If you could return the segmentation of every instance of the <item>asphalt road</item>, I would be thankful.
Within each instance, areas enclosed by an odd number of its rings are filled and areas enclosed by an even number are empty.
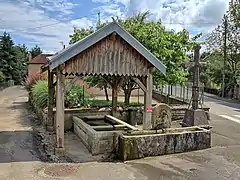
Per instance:
[[[187,180],[240,180],[240,123],[221,116],[224,115],[238,119],[237,115],[239,114],[239,108],[238,104],[223,101],[210,98],[206,100],[207,105],[211,105],[211,119],[210,123],[213,127],[212,132],[212,148],[205,150],[186,153],[155,157],[121,163],[112,163],[106,162],[102,163],[96,162],[88,163],[62,164],[46,163],[42,162],[38,156],[36,148],[33,143],[31,120],[31,116],[26,108],[27,96],[27,92],[21,87],[11,87],[0,93],[0,180],[54,180],[59,179],[70,180]]]

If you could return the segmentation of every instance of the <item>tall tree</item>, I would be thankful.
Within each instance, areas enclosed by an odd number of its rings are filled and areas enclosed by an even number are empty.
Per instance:
[[[214,63],[219,65],[214,67],[216,68],[211,69],[212,73],[211,79],[215,79],[215,82],[219,82],[223,84],[223,77],[219,77],[219,72],[221,75],[224,71],[224,81],[225,87],[223,90],[225,96],[229,90],[233,90],[233,89],[240,77],[240,22],[239,14],[240,8],[240,1],[236,0],[232,0],[230,3],[229,10],[224,16],[222,23],[211,33],[207,39],[207,43],[209,51],[211,52],[211,56],[208,60],[209,64]],[[208,69],[212,67],[209,65]]]
[[[20,84],[24,79],[25,75],[26,77],[27,71],[27,64],[28,60],[27,53],[28,55],[27,47],[24,45],[18,45],[14,47],[15,53],[15,57],[17,64],[16,62],[16,67],[14,68],[18,69],[18,76],[15,81],[16,84]]]
[[[31,49],[30,52],[32,56],[32,58],[33,58],[41,54],[42,52],[42,51],[40,47],[36,45],[36,46]]]
[[[17,69],[15,72],[16,62],[15,56],[14,45],[13,47],[14,44],[9,34],[5,32],[4,32],[2,36],[0,38],[0,70],[3,74],[5,76],[5,80],[14,80],[15,78],[18,73]]]

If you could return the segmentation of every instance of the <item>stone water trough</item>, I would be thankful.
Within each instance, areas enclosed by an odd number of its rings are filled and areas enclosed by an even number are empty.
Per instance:
[[[126,123],[114,117],[109,115],[102,116],[96,115],[98,116],[73,116],[74,128],[74,132],[81,140],[88,149],[92,154],[93,155],[95,155],[107,153],[112,153],[115,149],[116,145],[115,144],[115,135],[119,136],[122,132],[132,130],[130,131],[134,131],[138,130],[137,128]]]
[[[159,130],[141,131],[128,133],[124,133],[119,136],[118,143],[119,145],[118,150],[120,159],[124,161],[129,160],[137,159],[152,156],[156,156],[177,153],[199,150],[209,148],[211,147],[211,131],[206,129],[195,126],[196,127],[175,128],[171,128]]]

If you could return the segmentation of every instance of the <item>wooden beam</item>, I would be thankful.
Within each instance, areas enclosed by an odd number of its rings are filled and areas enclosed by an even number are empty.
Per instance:
[[[153,74],[149,73],[146,79],[146,86],[147,90],[144,94],[144,112],[143,125],[143,129],[146,130],[151,129],[152,127],[151,119],[152,117],[152,92],[153,80],[152,75]]]
[[[110,126],[112,125],[109,125],[105,126],[90,126],[95,130],[110,130],[114,129],[117,130],[122,129],[126,127],[125,125],[116,125]]]
[[[118,85],[120,81],[120,77],[116,76],[114,78],[113,76],[112,89],[112,115],[115,116],[116,116],[117,110],[117,106],[118,90]]]
[[[73,78],[69,83],[65,85],[64,92],[65,92],[69,89],[71,85],[81,78],[83,78],[81,76],[77,76]]]
[[[54,105],[54,93],[53,78],[53,74],[49,69],[48,71],[48,115],[47,126],[47,130],[51,132],[55,129],[53,127],[54,125],[53,109]]]
[[[132,77],[132,78],[139,86],[145,93],[147,90],[146,86],[141,82],[141,80],[135,77]]]
[[[64,151],[64,75],[63,75],[61,70],[59,66],[57,69],[57,84],[56,101],[56,136],[57,140],[56,138],[57,145],[56,143],[56,152],[59,153],[62,151]]]
[[[139,129],[129,124],[114,117],[110,115],[106,115],[105,118],[108,120],[113,121],[117,123],[125,126],[131,129],[132,130],[139,130]]]

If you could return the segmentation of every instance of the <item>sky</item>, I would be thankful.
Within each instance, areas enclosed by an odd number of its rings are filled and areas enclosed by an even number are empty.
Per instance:
[[[203,33],[203,39],[209,33],[220,23],[223,16],[227,10],[229,1],[227,0],[0,0],[0,31],[1,35],[5,31],[11,34],[15,44],[26,44],[26,46],[30,48],[36,45],[40,46],[45,53],[55,53],[63,48],[62,44],[69,45],[69,35],[73,33],[73,27],[86,28],[90,26],[96,27],[98,16],[98,12],[100,12],[101,21],[109,20],[113,17],[120,16],[118,17],[126,18],[139,12],[148,10],[151,13],[150,20],[161,20],[168,30],[173,29],[178,32],[184,28],[188,30],[192,36],[193,36],[201,32]]]

